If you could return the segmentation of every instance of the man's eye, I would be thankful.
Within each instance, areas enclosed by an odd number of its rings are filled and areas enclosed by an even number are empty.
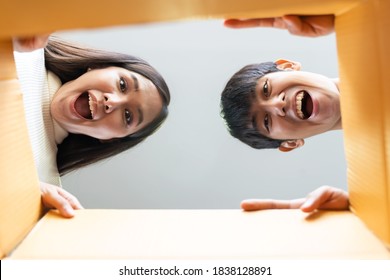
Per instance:
[[[269,89],[268,80],[266,80],[263,86],[263,92],[265,97],[269,97],[270,95]]]
[[[264,125],[267,131],[270,132],[269,125],[269,116],[267,113],[264,118]]]
[[[127,88],[127,84],[124,78],[121,77],[119,81],[119,85],[121,92],[125,92]]]
[[[125,114],[124,112],[125,120],[127,125],[130,125],[132,121],[132,115],[126,108],[125,110]]]

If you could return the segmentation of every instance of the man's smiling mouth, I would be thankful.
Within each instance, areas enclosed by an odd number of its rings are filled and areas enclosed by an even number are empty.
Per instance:
[[[92,120],[94,115],[93,104],[92,98],[88,92],[84,92],[75,100],[74,107],[75,111],[82,117],[86,119]]]
[[[313,102],[311,96],[305,91],[300,91],[296,96],[296,100],[295,105],[296,103],[296,110],[297,114],[300,119],[307,119],[312,115],[313,109]]]

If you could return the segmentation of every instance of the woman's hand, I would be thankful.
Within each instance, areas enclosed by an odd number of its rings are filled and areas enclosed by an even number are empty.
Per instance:
[[[284,15],[286,16],[271,18],[264,18],[242,19],[244,20],[236,19],[228,19],[224,21],[224,26],[231,28],[265,27],[272,27],[277,28],[284,29],[288,30],[291,34],[296,35],[312,37],[327,35],[334,31],[334,15],[303,16],[293,15]]]
[[[41,182],[40,183],[41,195],[43,204],[46,208],[51,209],[53,208],[58,210],[63,217],[69,218],[73,217],[75,213],[74,210],[79,209],[84,209],[80,203],[77,198],[68,192],[61,188],[57,186]]]
[[[29,52],[42,48],[46,47],[50,35],[48,34],[44,34],[46,35],[41,35],[26,37],[19,37],[13,38],[13,46],[15,51],[22,52]]]
[[[349,197],[347,192],[343,190],[328,186],[323,186],[311,192],[306,198],[295,199],[293,200],[281,200],[259,199],[244,200],[241,204],[241,208],[246,211],[250,211],[272,209],[300,209],[304,212],[312,212],[316,210],[349,210]]]

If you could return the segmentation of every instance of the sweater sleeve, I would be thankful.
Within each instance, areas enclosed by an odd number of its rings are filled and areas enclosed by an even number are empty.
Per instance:
[[[30,141],[32,147],[35,163],[40,181],[54,185],[61,186],[61,183],[56,161],[57,147],[55,140],[53,122],[50,113],[50,98],[46,70],[44,64],[44,50],[40,49],[32,52],[22,53],[14,52],[16,66],[23,96],[26,120]]]

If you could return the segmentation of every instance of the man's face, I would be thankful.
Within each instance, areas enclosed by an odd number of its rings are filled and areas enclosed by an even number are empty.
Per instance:
[[[309,72],[284,70],[284,71],[270,73],[260,78],[257,82],[256,90],[253,99],[250,113],[252,124],[262,134],[273,139],[302,139],[331,130],[341,128],[341,119],[339,95],[339,91],[335,81],[321,75]]]

